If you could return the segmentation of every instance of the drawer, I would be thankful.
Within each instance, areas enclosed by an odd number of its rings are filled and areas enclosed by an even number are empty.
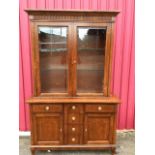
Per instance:
[[[67,113],[82,113],[83,111],[83,106],[82,105],[72,104],[71,105],[67,105],[66,109],[67,107],[66,111],[67,109]]]
[[[67,123],[81,123],[82,121],[82,116],[79,112],[78,114],[76,113],[70,113],[72,114],[68,114],[67,117]]]
[[[32,105],[32,112],[62,112],[63,110],[63,108],[61,104],[39,104],[37,105]]]
[[[77,134],[69,134],[67,138],[67,144],[80,144],[80,136]]]
[[[81,125],[69,124],[71,125],[67,125],[67,134],[70,135],[79,135],[80,133],[80,131],[82,127]]]
[[[115,112],[116,107],[113,105],[98,104],[88,104],[86,105],[85,106],[85,112]]]

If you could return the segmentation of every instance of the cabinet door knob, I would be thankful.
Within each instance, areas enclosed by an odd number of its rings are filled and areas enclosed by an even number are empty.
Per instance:
[[[62,128],[60,128],[60,132],[62,132]]]
[[[85,128],[85,132],[87,132],[87,128]]]
[[[72,119],[73,121],[77,118],[73,116]]]
[[[77,107],[73,105],[72,108],[72,110],[75,110],[76,108]]]
[[[46,106],[45,109],[47,111],[49,111],[49,106]]]
[[[75,138],[72,138],[72,142],[76,141],[75,140]]]
[[[73,126],[72,131],[75,131],[75,128]]]
[[[101,105],[100,107],[99,105],[98,110],[101,111],[102,109]]]

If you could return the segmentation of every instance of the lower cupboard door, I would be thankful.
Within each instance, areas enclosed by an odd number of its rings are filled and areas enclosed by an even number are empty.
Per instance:
[[[84,140],[85,144],[110,144],[112,141],[113,131],[114,123],[114,119],[113,115],[107,114],[94,114],[88,113],[90,114],[86,114],[85,117],[84,134]]]
[[[52,144],[56,145],[64,143],[63,142],[63,120],[61,114],[57,113],[49,114],[42,113],[38,113],[33,116],[33,126],[32,135],[33,141],[35,145],[39,144],[40,145],[54,145]]]

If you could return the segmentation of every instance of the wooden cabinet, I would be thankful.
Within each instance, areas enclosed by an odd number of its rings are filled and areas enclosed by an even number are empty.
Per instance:
[[[33,96],[27,101],[30,105],[31,135],[31,146],[32,154],[37,150],[98,150],[111,149],[113,154],[115,149],[116,112],[117,106],[120,101],[110,93],[111,68],[114,26],[115,18],[118,13],[117,11],[79,11],[75,10],[71,11],[45,10],[26,10],[29,16],[30,22],[30,29],[32,53]]]

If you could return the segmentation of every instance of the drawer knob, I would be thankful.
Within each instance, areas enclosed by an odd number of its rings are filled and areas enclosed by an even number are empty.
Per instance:
[[[75,110],[76,108],[76,106],[72,106],[72,110]]]
[[[47,111],[49,111],[49,106],[46,106],[45,109]]]
[[[87,128],[85,128],[85,132],[87,132]]]
[[[98,110],[101,111],[102,109],[101,105],[100,107],[99,105]]]
[[[72,142],[76,141],[75,140],[75,138],[72,138]]]
[[[75,128],[73,126],[72,131],[75,131]]]
[[[72,63],[72,64],[76,64],[77,63],[75,59]]]
[[[60,128],[60,132],[62,132],[62,128]]]
[[[72,119],[73,121],[77,118],[73,116]]]

